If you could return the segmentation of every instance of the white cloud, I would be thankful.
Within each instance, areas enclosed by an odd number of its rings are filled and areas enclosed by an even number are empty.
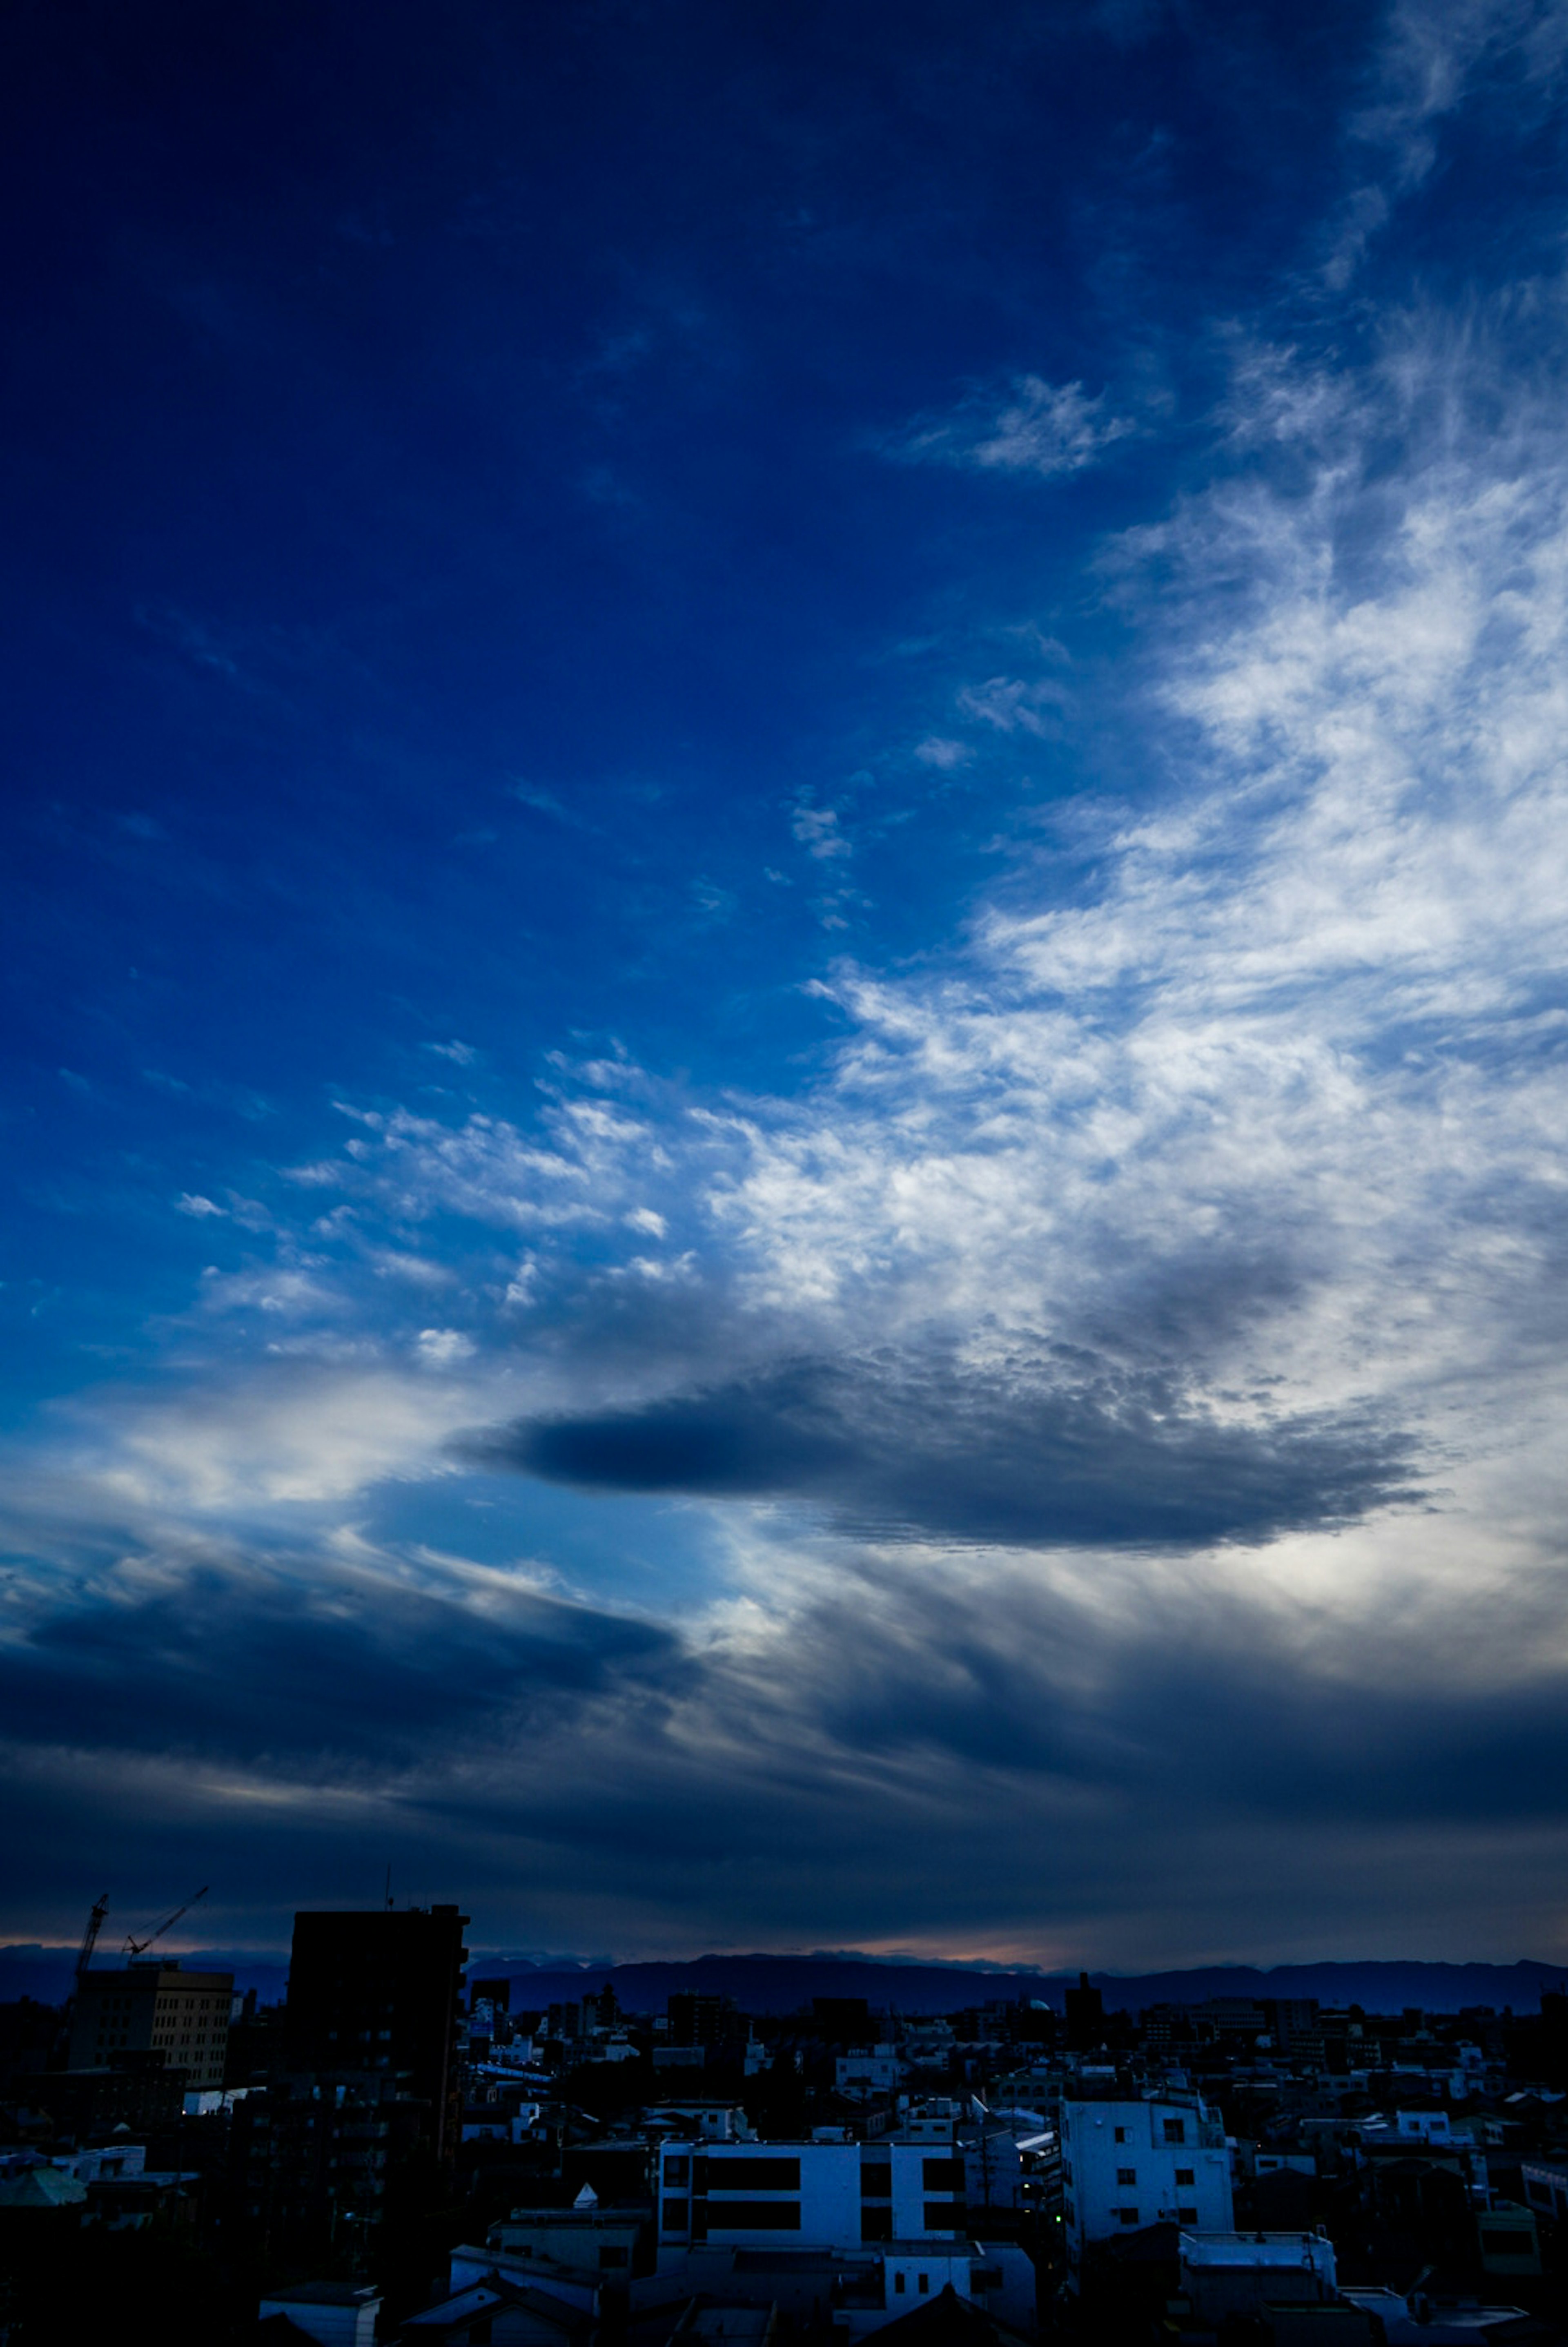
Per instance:
[[[820,808],[801,801],[791,812],[791,830],[796,840],[804,846],[810,856],[819,861],[830,861],[846,857],[851,854],[850,843],[839,828],[839,814],[830,808]]]
[[[954,771],[972,762],[974,753],[969,745],[947,737],[929,736],[918,743],[913,753],[918,761],[941,772]]]
[[[1344,291],[1371,241],[1386,225],[1400,200],[1428,178],[1437,159],[1441,127],[1491,76],[1502,89],[1516,128],[1557,102],[1568,50],[1568,6],[1561,0],[1395,0],[1369,69],[1367,99],[1348,126],[1372,162],[1372,175],[1350,190],[1332,222],[1322,277],[1331,291]]]
[[[710,1203],[761,1312],[807,1306],[860,1334],[951,1327],[984,1357],[1021,1337],[1165,1356],[1215,1409],[1245,1415],[1280,1404],[1388,1411],[1447,1447],[1465,1421],[1479,1449],[1563,1435],[1544,1369],[1567,1189],[1568,1102],[1560,1069],[1568,1035],[1568,442],[1548,400],[1516,384],[1507,426],[1463,431],[1449,338],[1416,324],[1367,379],[1346,387],[1276,355],[1262,396],[1270,416],[1285,411],[1314,468],[1310,493],[1231,477],[1128,549],[1173,584],[1127,587],[1153,645],[1145,721],[1177,783],[1144,812],[1080,810],[1069,844],[1096,869],[1084,894],[993,909],[944,977],[894,983],[847,971],[840,997],[855,1027],[830,1092],[748,1127],[744,1165]],[[1402,473],[1370,483],[1362,467],[1398,434],[1409,452]],[[1498,390],[1483,350],[1471,350],[1471,388]],[[1336,549],[1357,546],[1357,571],[1341,577]]]
[[[1045,479],[1071,475],[1097,461],[1105,449],[1136,429],[1131,419],[1107,412],[1104,395],[1089,397],[1079,381],[1055,385],[1033,374],[1013,378],[1005,392],[972,395],[947,416],[922,418],[887,450],[904,462],[934,462],[985,471],[1030,475]]]
[[[431,1367],[444,1368],[472,1358],[476,1349],[472,1338],[461,1331],[449,1328],[427,1328],[420,1332],[417,1341],[420,1356]]]
[[[176,1203],[178,1212],[194,1218],[225,1217],[226,1210],[200,1194],[183,1193]]]
[[[1060,731],[1059,716],[1071,701],[1064,688],[1055,679],[1020,679],[999,675],[960,692],[957,703],[963,713],[1005,735],[1025,733],[1044,739]]]

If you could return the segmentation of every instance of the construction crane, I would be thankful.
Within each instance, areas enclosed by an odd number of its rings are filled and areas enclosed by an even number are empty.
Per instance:
[[[209,1886],[203,1886],[139,1941],[127,1933],[122,1952],[133,1958],[138,1957],[178,1922],[189,1909],[207,1895]]]
[[[75,1967],[75,1975],[78,1983],[87,1970],[96,1942],[107,1912],[109,1904],[108,1894],[105,1892],[92,1907]]]

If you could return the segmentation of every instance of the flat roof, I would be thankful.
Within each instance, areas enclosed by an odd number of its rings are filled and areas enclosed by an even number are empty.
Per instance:
[[[1327,2236],[1303,2231],[1258,2233],[1217,2230],[1193,2231],[1183,2229],[1180,2234],[1180,2252],[1185,2261],[1193,2266],[1240,2265],[1285,2267],[1314,2262],[1318,2254],[1325,2250],[1332,2256],[1332,2245]]]

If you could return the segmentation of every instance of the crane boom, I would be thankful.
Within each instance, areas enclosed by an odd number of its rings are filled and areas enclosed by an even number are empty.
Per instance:
[[[108,1910],[109,1901],[107,1892],[99,1898],[91,1910],[75,1967],[76,1979],[79,1982],[88,1968],[95,1945]]]
[[[193,1906],[207,1895],[209,1886],[202,1886],[187,1901],[168,1916],[143,1938],[139,1940],[128,1934],[124,1943],[124,1952],[132,1957],[139,1956],[168,1930]]]

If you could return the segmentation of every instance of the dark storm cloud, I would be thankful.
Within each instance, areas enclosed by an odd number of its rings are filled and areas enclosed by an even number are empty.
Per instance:
[[[981,1375],[952,1364],[883,1356],[854,1361],[808,1359],[631,1409],[527,1420],[463,1439],[467,1459],[589,1489],[805,1501],[861,1532],[1005,1545],[1201,1545],[1226,1540],[1261,1540],[1288,1529],[1343,1522],[1414,1494],[1408,1444],[1376,1426],[1322,1417],[1237,1426],[1187,1408],[1156,1378],[1084,1373],[1081,1362],[1058,1363],[1053,1381]]]
[[[249,1760],[331,1755],[351,1763],[405,1764],[438,1747],[495,1737],[505,1723],[557,1719],[629,1676],[658,1678],[678,1666],[678,1642],[660,1627],[520,1590],[486,1611],[389,1579],[323,1574],[306,1587],[268,1568],[198,1569],[156,1594],[62,1607],[0,1653],[0,1717],[12,1741],[148,1753],[198,1752]]]
[[[1511,1829],[1550,1836],[1568,1820],[1568,1680],[1543,1672],[1525,1691],[1474,1684],[1465,1659],[1523,1650],[1540,1626],[1511,1603],[1458,1593],[1415,1622],[1303,1642],[1299,1619],[1222,1587],[1103,1559],[1093,1596],[1039,1560],[925,1559],[849,1548],[767,1628],[688,1645],[674,1633],[517,1589],[478,1613],[462,1582],[419,1590],[320,1559],[307,1584],[264,1558],[189,1569],[175,1589],[95,1597],[43,1619],[0,1670],[16,1848],[53,1881],[41,1831],[104,1854],[157,1905],[165,1876],[206,1879],[216,1834],[252,1903],[361,1893],[390,1852],[408,1881],[524,1906],[544,1937],[675,1935],[742,1943],[1032,1928],[1045,1912],[1107,1918],[1175,1899],[1238,1920],[1268,1868],[1276,1912],[1343,1898],[1355,1850],[1430,1869],[1424,1897],[1451,1902],[1458,1855]],[[146,1786],[156,1778],[160,1822],[148,1830]]]
[[[1502,1817],[1522,1824],[1568,1819],[1568,1672],[1544,1668],[1522,1686],[1512,1667],[1502,1684],[1466,1667],[1492,1655],[1526,1652],[1542,1624],[1528,1610],[1459,1595],[1419,1622],[1342,1630],[1307,1645],[1298,1623],[1228,1593],[1139,1591],[1135,1603],[1095,1611],[1018,1573],[984,1588],[869,1565],[798,1619],[789,1657],[792,1693],[779,1690],[840,1752],[908,1756],[939,1780],[959,1765],[1139,1803],[1175,1801],[1193,1822],[1467,1828]]]

